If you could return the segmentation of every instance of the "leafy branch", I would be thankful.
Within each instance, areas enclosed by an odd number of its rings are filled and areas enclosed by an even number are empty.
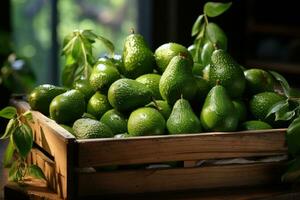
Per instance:
[[[285,172],[282,176],[282,182],[299,182],[300,180],[300,95],[294,95],[290,86],[286,79],[280,74],[271,70],[270,73],[279,84],[280,85],[279,89],[287,99],[280,101],[275,104],[270,108],[266,117],[273,115],[275,116],[275,121],[279,121],[278,120],[291,122],[287,129],[286,138],[287,143],[288,147],[288,151],[291,159],[287,165],[287,168]]]
[[[31,128],[28,124],[29,122],[33,123],[32,113],[29,111],[19,115],[14,107],[9,106],[4,108],[0,112],[0,116],[9,120],[4,133],[1,137],[0,140],[8,139],[9,141],[8,145],[5,151],[3,161],[5,168],[10,166],[9,175],[9,180],[21,183],[23,182],[25,177],[29,176],[40,179],[42,178],[45,179],[45,176],[40,168],[36,165],[29,165],[25,162],[28,155],[31,150],[33,143],[33,136]]]
[[[64,86],[71,87],[74,81],[75,81],[82,77],[88,80],[90,73],[91,69],[95,62],[95,59],[93,55],[93,45],[96,41],[100,41],[105,46],[111,57],[113,57],[114,53],[114,45],[107,39],[101,36],[94,33],[90,30],[75,30],[64,38],[62,54],[66,57],[65,65],[62,72],[62,82]]]
[[[209,17],[212,18],[216,17],[222,14],[231,7],[232,3],[207,2],[204,6],[203,10],[203,14],[199,15],[192,28],[191,36],[195,38],[194,42],[195,50],[194,60],[199,63],[206,65],[208,63],[202,63],[202,59],[200,54],[203,47],[206,43],[211,43],[215,50],[216,49],[220,48],[226,50],[227,48],[227,38],[224,32],[217,24],[210,22],[209,21]]]

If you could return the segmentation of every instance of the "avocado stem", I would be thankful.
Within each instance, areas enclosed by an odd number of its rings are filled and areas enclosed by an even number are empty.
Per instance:
[[[208,25],[209,21],[208,23],[208,18],[206,14],[204,14],[205,24]]]
[[[218,50],[219,48],[217,44],[218,43],[213,43],[213,46],[215,50]]]
[[[134,28],[131,28],[130,30],[130,34],[134,34],[135,32]]]
[[[184,52],[179,52],[179,54],[178,54],[180,57],[187,58],[187,54]]]
[[[154,97],[153,96],[151,97],[155,107],[160,111],[162,110],[161,106],[160,108],[156,101]]]
[[[216,81],[216,85],[220,85],[221,82],[218,78]]]

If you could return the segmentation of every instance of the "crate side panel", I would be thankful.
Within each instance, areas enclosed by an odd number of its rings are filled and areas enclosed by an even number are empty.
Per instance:
[[[264,156],[284,154],[288,151],[285,142],[285,129],[272,129],[274,130],[265,131],[221,133],[208,133],[188,135],[178,136],[149,137],[121,139],[78,140],[78,167],[85,167],[111,165],[125,164],[150,163],[172,161],[178,161],[225,158],[242,157]]]
[[[165,169],[128,171],[110,172],[82,173],[78,173],[78,185],[79,183],[78,192],[80,196],[93,195],[126,194],[150,192],[177,191],[181,190],[219,188],[230,187],[249,186],[269,184],[274,184],[279,182],[282,171],[283,163],[265,163],[263,164],[228,165],[226,166],[211,166],[195,168]]]
[[[69,188],[74,188],[70,182],[72,176],[73,166],[69,166],[74,158],[73,152],[68,152],[69,150],[73,151],[73,146],[75,142],[75,137],[73,136],[60,126],[54,121],[48,118],[39,112],[35,111],[31,111],[33,119],[33,122],[29,124],[33,131],[34,137],[34,141],[41,149],[49,154],[54,157],[55,172],[56,190],[62,197],[66,198],[70,195],[68,192]],[[12,101],[12,104],[17,108],[18,112],[23,113],[30,110],[28,103],[21,101]]]

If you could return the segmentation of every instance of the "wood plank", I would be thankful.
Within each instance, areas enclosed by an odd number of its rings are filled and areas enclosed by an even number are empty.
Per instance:
[[[56,176],[55,163],[54,161],[50,159],[42,153],[42,152],[35,148],[33,148],[30,153],[30,154],[27,158],[28,163],[37,165],[41,168],[45,175],[47,182],[48,187],[54,191],[56,191],[56,186],[57,182],[55,176]]]
[[[266,163],[262,164],[229,165],[225,166],[211,166],[195,168],[162,169],[141,170],[131,171],[98,172],[92,173],[78,173],[78,192],[79,196],[96,195],[121,194],[129,194],[151,192],[176,191],[184,190],[217,188],[228,187],[250,186],[268,184],[274,184],[280,182],[280,176],[282,172],[283,163]]]
[[[154,200],[152,199],[159,200],[293,200],[300,199],[300,193],[299,189],[292,189],[284,185],[276,185],[271,187],[253,187],[221,189],[215,190],[216,189],[203,191],[199,190],[168,192],[153,193],[130,195],[114,195],[106,196],[100,199],[111,200]],[[26,190],[16,184],[11,183],[5,186],[5,200],[43,200],[48,199],[58,200],[61,199],[50,190],[46,190],[45,189],[43,193],[39,187],[35,188],[32,186]],[[101,198],[98,197],[93,197],[89,196],[81,199],[93,199],[97,200]]]
[[[21,187],[16,183],[11,182],[5,186],[5,199],[8,200],[58,200],[62,200],[56,193],[48,188],[46,184],[39,180],[25,180],[25,185]]]
[[[118,195],[113,195],[101,196],[103,199],[110,200],[146,200],[208,200],[293,200],[300,199],[300,192],[299,188],[292,188],[285,185],[280,184],[280,185],[265,186],[255,187],[248,187],[228,188],[220,189],[200,190],[178,191],[167,192],[151,193],[147,193],[130,195],[126,194]],[[99,196],[95,197],[90,196],[82,199],[99,199]]]
[[[100,139],[78,140],[78,161],[77,166],[82,167],[99,166],[125,164],[150,163],[172,161],[181,161],[192,160],[211,159],[241,157],[248,157],[287,154],[287,147],[285,141],[285,137],[286,129],[271,129],[273,130],[255,131],[231,132],[192,134],[165,136],[157,136],[141,137],[121,139]]]
[[[54,157],[55,168],[56,176],[56,183],[58,184],[56,188],[58,193],[64,198],[68,198],[73,195],[74,184],[76,184],[72,181],[73,177],[73,167],[74,153],[75,137],[59,125],[54,121],[48,118],[39,112],[35,111],[31,111],[32,113],[34,123],[29,124],[33,130],[34,138],[35,143],[48,153]],[[31,110],[27,102],[21,101],[16,101],[12,100],[11,103],[13,105],[17,108],[18,112],[22,113]]]

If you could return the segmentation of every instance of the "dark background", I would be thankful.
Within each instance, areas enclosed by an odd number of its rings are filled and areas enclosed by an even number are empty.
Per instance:
[[[300,73],[300,13],[298,8],[292,0],[280,1],[234,0],[231,8],[221,16],[209,19],[220,25],[228,36],[229,51],[236,60],[247,68],[251,68],[255,67],[275,70],[285,75],[293,86],[300,87],[300,82],[297,78]],[[193,40],[190,34],[192,25],[199,14],[201,14],[203,6],[207,1],[202,1],[190,0],[186,1],[178,0],[138,0],[139,17],[138,22],[139,30],[149,41],[153,50],[162,44],[169,41],[181,43],[186,46],[192,45]],[[0,1],[0,6],[1,10],[0,15],[0,32],[12,33],[10,23],[10,5],[9,0]],[[53,45],[52,54],[58,53],[57,45]],[[55,10],[52,14],[52,19],[57,19]],[[6,55],[0,55],[0,62],[2,62]],[[58,0],[51,0],[53,5]],[[52,23],[53,27],[55,34],[55,23]],[[53,33],[53,41],[57,40]],[[59,69],[55,66],[53,70]],[[58,78],[53,77],[54,81]]]

